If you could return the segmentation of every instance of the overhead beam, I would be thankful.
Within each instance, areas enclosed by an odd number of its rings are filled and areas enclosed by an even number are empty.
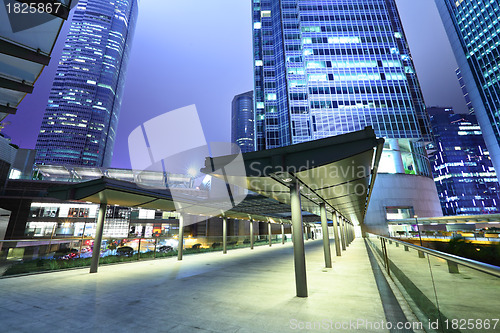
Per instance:
[[[3,88],[20,92],[27,93],[32,93],[33,89],[33,86],[25,83],[23,82],[15,81],[7,78],[1,77],[0,78],[0,88]]]
[[[51,58],[47,55],[43,54],[38,50],[34,50],[25,46],[13,43],[4,39],[0,39],[0,53],[4,54],[29,61],[40,64],[45,66],[49,64]]]
[[[34,8],[44,8],[48,9],[44,12],[46,13],[62,19],[67,20],[71,9],[59,1],[51,0],[16,0],[16,1],[27,4]]]

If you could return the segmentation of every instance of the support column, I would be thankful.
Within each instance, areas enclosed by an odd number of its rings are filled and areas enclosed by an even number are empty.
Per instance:
[[[320,206],[321,224],[322,228],[323,240],[324,253],[325,265],[326,268],[330,268],[332,267],[332,263],[330,245],[328,230],[327,214],[326,210],[325,203],[321,203]]]
[[[346,241],[346,246],[348,247],[350,243],[350,224],[346,221],[345,220],[345,225]]]
[[[284,225],[285,224],[281,223],[281,228],[282,240],[282,244],[285,244],[285,240],[284,236],[285,237],[284,229]]]
[[[178,259],[179,261],[182,260],[183,254],[183,249],[184,243],[183,245],[184,231],[184,215],[181,213],[179,217],[178,245]]]
[[[101,201],[99,208],[97,223],[96,227],[96,231],[94,239],[93,249],[91,262],[90,273],[97,273],[99,264],[101,245],[102,241],[103,229],[104,221],[106,213],[107,203]]]
[[[291,214],[293,230],[292,238],[293,238],[295,272],[296,288],[296,295],[299,297],[308,297],[306,272],[305,257],[304,244],[303,225],[300,195],[300,186],[298,182],[296,182],[290,187],[291,205]]]
[[[271,248],[272,244],[272,227],[271,222],[268,221],[268,235],[269,245]]]
[[[254,247],[254,222],[252,218],[250,218],[250,249],[254,250],[253,249]]]
[[[227,218],[224,214],[222,217],[223,221],[223,254],[226,254],[227,252]]]
[[[349,235],[349,244],[351,244],[353,240],[352,233],[352,225],[350,224],[348,224],[349,228],[348,227]]]
[[[350,229],[351,225],[346,220],[346,246],[349,246],[351,242]]]
[[[335,210],[332,214],[332,218],[335,241],[336,255],[337,256],[341,256],[341,243],[338,230],[338,215],[336,211]]]
[[[345,225],[345,229],[344,230],[346,235],[345,236],[346,242],[346,246],[347,248],[350,244],[350,238],[349,234],[350,224],[347,220],[344,220]]]
[[[339,216],[340,228],[341,238],[342,250],[345,251],[346,249],[345,232],[344,220],[342,216]]]
[[[386,140],[388,141],[390,148],[390,153],[392,157],[394,164],[395,169],[395,173],[400,173],[404,174],[405,172],[401,153],[399,144],[398,139],[390,139]]]

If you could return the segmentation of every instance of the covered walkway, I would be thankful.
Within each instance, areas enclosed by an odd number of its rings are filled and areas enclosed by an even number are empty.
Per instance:
[[[309,298],[295,297],[294,286],[293,246],[289,243],[271,247],[258,247],[251,251],[247,249],[230,250],[226,256],[219,252],[185,256],[184,261],[178,261],[174,258],[106,266],[101,266],[99,274],[88,275],[88,269],[82,269],[4,279],[0,280],[0,321],[5,332],[77,331],[81,329],[93,332],[104,331],[207,332],[281,332],[290,331],[302,325],[324,323],[348,323],[357,321],[376,322],[387,321],[363,239],[356,239],[342,257],[334,257],[333,268],[324,268],[322,240],[307,241],[305,245],[309,286]],[[317,330],[326,332],[339,331],[334,328]],[[357,331],[375,331],[358,327]],[[355,331],[352,327],[341,331]],[[375,330],[382,333],[389,330]]]

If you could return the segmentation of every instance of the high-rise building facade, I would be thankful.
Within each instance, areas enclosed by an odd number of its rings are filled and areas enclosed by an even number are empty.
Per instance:
[[[137,0],[80,0],[75,10],[71,25],[53,83],[36,146],[37,151],[36,164],[47,164],[95,166],[110,166],[125,81],[126,70],[138,12]]]
[[[232,121],[231,134],[232,142],[237,144],[243,153],[253,151],[255,150],[254,141],[254,123],[253,100],[253,91],[249,91],[235,96],[232,102]]]
[[[500,54],[499,50],[500,26],[500,2],[487,0],[435,0],[459,67],[466,88],[480,126],[494,166],[496,170],[500,172],[500,82],[499,78],[500,72]]]
[[[367,126],[372,126],[378,136],[386,138],[386,144],[378,172],[401,175],[402,188],[412,182],[403,179],[405,175],[414,174],[424,177],[414,177],[409,180],[424,179],[428,191],[433,192],[426,197],[437,200],[437,214],[441,214],[436,191],[431,178],[430,164],[425,151],[425,143],[431,140],[429,120],[403,29],[394,0],[253,0],[253,24],[256,149],[260,150],[283,146],[345,133],[362,129]],[[377,218],[385,220],[379,213],[386,209],[403,210],[424,216],[436,211],[436,204],[428,202],[425,209],[407,208],[413,204],[402,204],[396,201],[373,203],[373,194],[371,206],[379,210]],[[377,178],[378,183],[388,185],[388,181]],[[379,198],[386,196],[380,193]]]
[[[460,69],[456,69],[455,73],[456,73],[459,84],[465,100],[466,104],[468,110],[470,114],[474,113],[474,108],[472,104],[472,102],[469,96],[469,92],[468,91],[461,73]]]
[[[497,178],[476,118],[473,114],[455,114],[451,108],[433,107],[428,109],[431,119],[431,123],[437,149],[431,156],[434,178],[444,215],[466,215],[500,213],[500,191]]]

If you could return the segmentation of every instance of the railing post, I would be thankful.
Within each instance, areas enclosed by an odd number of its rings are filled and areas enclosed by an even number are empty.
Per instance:
[[[409,247],[405,245],[404,246],[404,251],[409,251]]]
[[[158,238],[155,238],[154,252],[153,257],[153,258],[157,258],[156,257],[157,246]]]
[[[425,258],[425,253],[423,251],[419,250],[418,249],[418,254],[419,258]]]
[[[460,273],[459,272],[458,264],[449,260],[447,260],[447,262],[449,273],[456,274]]]
[[[254,248],[254,227],[253,223],[254,223],[252,218],[250,218],[250,249],[253,250]]]
[[[388,255],[387,250],[387,246],[385,238],[383,238],[381,239],[382,243],[382,247],[384,259],[385,267],[388,275],[390,276],[390,271]]]
[[[183,247],[184,227],[184,217],[182,213],[181,213],[179,217],[179,222],[178,241],[178,259],[179,261],[182,260],[183,254]]]
[[[268,221],[268,230],[269,244],[270,248],[272,245],[272,226],[270,221]]]
[[[137,260],[140,260],[140,253],[141,241],[141,237],[139,238],[138,247],[138,256]]]
[[[284,225],[285,224],[281,223],[281,228],[282,240],[282,244],[285,244],[285,238]]]
[[[224,214],[222,217],[223,221],[223,254],[227,254],[227,218]]]

